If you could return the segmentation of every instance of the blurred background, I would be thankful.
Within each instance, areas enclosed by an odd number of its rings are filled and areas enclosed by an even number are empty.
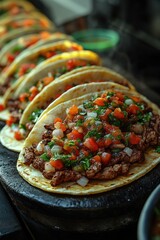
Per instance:
[[[81,30],[93,29],[110,29],[116,31],[119,36],[119,41],[114,47],[100,52],[101,56],[105,57],[106,65],[110,66],[116,70],[121,67],[125,71],[130,73],[136,78],[147,85],[154,90],[159,93],[160,89],[160,66],[159,68],[160,60],[160,0],[136,0],[132,1],[128,0],[80,0],[82,1],[74,0],[45,0],[37,1],[31,0],[31,2],[42,10],[50,19],[54,21],[58,29],[59,30],[71,34]]]

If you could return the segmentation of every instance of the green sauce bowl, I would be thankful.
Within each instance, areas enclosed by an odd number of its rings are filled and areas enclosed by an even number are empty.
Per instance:
[[[117,45],[119,41],[120,38],[118,33],[116,31],[103,29],[88,29],[86,30],[78,31],[73,33],[72,35],[76,42],[77,42],[84,47],[84,49],[92,50],[93,51],[97,51],[101,52],[113,47]]]

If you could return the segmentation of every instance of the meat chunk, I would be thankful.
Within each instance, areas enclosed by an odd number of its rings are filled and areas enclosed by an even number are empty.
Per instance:
[[[40,159],[37,155],[37,157],[35,157],[32,164],[34,168],[42,172],[43,172],[45,164],[44,160]]]
[[[130,163],[140,162],[144,161],[145,157],[143,151],[137,150],[138,149],[133,149],[132,155],[131,156],[129,160]]]
[[[52,179],[54,172],[53,171],[49,171],[43,170],[42,174],[43,174],[44,177],[48,179]]]
[[[30,165],[33,161],[35,157],[34,150],[34,148],[32,147],[28,147],[30,148],[25,148],[24,158],[25,162],[23,162],[27,165]]]
[[[115,164],[114,166],[110,166],[103,169],[104,170],[96,174],[93,178],[94,179],[106,180],[110,180],[115,178],[119,175],[123,175],[127,173],[129,169],[129,164],[128,164],[122,163],[124,164]]]
[[[69,170],[65,170],[63,171],[59,171],[55,172],[52,178],[51,183],[52,186],[56,186],[64,182],[72,181],[73,182],[78,180],[81,176],[81,174],[75,171]]]
[[[102,166],[100,162],[94,162],[89,168],[88,170],[87,168],[86,175],[88,178],[92,178],[96,173],[100,171]]]
[[[143,132],[143,125],[142,125],[139,123],[140,124],[136,123],[138,124],[134,124],[130,127],[130,131],[132,131],[137,134],[142,134]]]

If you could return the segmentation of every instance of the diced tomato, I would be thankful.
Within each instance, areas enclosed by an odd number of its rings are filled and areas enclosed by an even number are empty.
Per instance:
[[[35,20],[33,19],[26,19],[23,21],[23,25],[28,27],[29,26],[33,26],[35,24]]]
[[[66,68],[67,66],[68,71],[72,71],[70,70],[74,69],[75,65],[75,60],[73,59],[69,59],[71,60],[68,60],[67,64]]]
[[[119,130],[119,128],[117,126],[111,125],[107,123],[106,122],[105,126],[104,126],[107,133],[111,133]]]
[[[98,98],[96,99],[95,99],[93,103],[99,106],[105,106],[106,99],[102,98]]]
[[[61,93],[59,93],[55,95],[55,99],[56,99],[61,96]]]
[[[122,142],[120,140],[114,139],[112,140],[112,144],[120,144]]]
[[[108,119],[108,115],[113,111],[110,109],[108,107],[103,115],[100,115],[100,119],[103,120],[107,120]]]
[[[113,115],[117,118],[119,119],[123,119],[124,118],[124,114],[121,110],[120,108],[115,108]]]
[[[103,139],[99,139],[98,138],[97,143],[100,148],[105,146],[105,140]]]
[[[136,96],[132,96],[131,98],[133,101],[138,103],[139,101],[140,103],[140,98]]]
[[[96,151],[100,148],[99,147],[94,138],[87,138],[84,142],[84,146],[88,148],[88,149],[92,151]]]
[[[14,134],[14,138],[19,141],[23,139],[23,137],[20,131],[15,131]]]
[[[14,6],[14,7],[10,9],[10,14],[12,15],[16,15],[20,12],[20,8],[18,6]]]
[[[66,91],[72,88],[73,86],[68,84],[65,88],[65,92]]]
[[[129,140],[130,144],[136,145],[137,144],[141,141],[141,136],[139,136],[132,132],[129,136]]]
[[[44,52],[43,55],[44,57],[49,58],[56,55],[56,51],[50,51],[48,52]]]
[[[15,58],[15,56],[13,54],[9,53],[8,52],[7,57],[8,64],[13,62]]]
[[[54,79],[52,75],[51,77],[47,77],[43,78],[43,82],[45,86],[52,82]]]
[[[29,101],[32,101],[38,93],[39,92],[37,87],[36,86],[32,86],[29,91],[31,93],[29,97]]]
[[[78,51],[76,50],[82,50],[83,49],[82,46],[74,45],[71,47],[71,51],[72,50]]]
[[[138,110],[139,112],[139,107],[137,105],[133,104],[132,104],[127,108],[127,112],[131,114],[137,114]]]
[[[54,124],[57,122],[62,122],[62,119],[58,117],[54,119]]]
[[[40,33],[41,38],[44,39],[45,39],[51,36],[51,33],[44,31]]]
[[[95,155],[94,158],[93,156],[91,161],[101,162],[101,157],[99,155]]]
[[[72,132],[71,132],[67,134],[67,138],[70,140],[74,140],[78,139],[82,140],[84,135],[81,133],[80,133],[75,129],[73,129]]]
[[[76,160],[77,158],[77,156],[76,155],[72,153],[70,159],[71,160]]]
[[[0,111],[3,111],[5,108],[6,107],[2,104],[0,104]]]
[[[24,102],[28,100],[29,94],[27,93],[24,93],[20,94],[19,100],[22,102]]]
[[[89,152],[83,148],[81,150],[82,156],[83,154],[86,158],[89,154]]]
[[[32,86],[29,91],[30,93],[37,94],[38,92],[38,90],[36,86]]]
[[[78,114],[78,107],[75,105],[71,106],[68,110],[68,113],[72,115],[74,115]]]
[[[123,102],[124,100],[124,95],[120,92],[116,92],[116,98],[117,96],[119,100]]]
[[[79,151],[77,147],[78,146],[73,145],[75,146],[69,146],[66,142],[63,147],[64,151],[65,150],[69,153],[71,153],[75,155],[76,156],[80,155],[79,154]]]
[[[28,40],[25,44],[26,47],[30,47],[31,46],[39,41],[39,38],[35,36],[33,38]]]
[[[50,160],[50,164],[56,169],[59,170],[63,169],[64,165],[62,161],[58,159],[59,160]]]
[[[19,70],[18,73],[19,78],[21,76],[22,76],[33,69],[33,67],[34,69],[36,65],[33,63],[26,63],[22,64],[22,65]]]
[[[34,93],[30,94],[29,98],[28,99],[30,102],[34,99],[37,94],[32,94]]]
[[[42,26],[44,27],[48,27],[48,21],[46,19],[42,18],[40,20]]]
[[[9,118],[9,119],[6,120],[6,125],[10,126],[15,122],[15,118],[11,115]]]
[[[103,152],[101,157],[102,161],[103,164],[106,165],[110,162],[111,158],[111,154],[106,152]]]
[[[64,132],[66,129],[66,125],[61,122],[56,122],[54,125],[54,126],[56,129],[60,129]]]
[[[105,141],[105,147],[109,147],[112,143],[112,139],[110,138],[106,138]]]

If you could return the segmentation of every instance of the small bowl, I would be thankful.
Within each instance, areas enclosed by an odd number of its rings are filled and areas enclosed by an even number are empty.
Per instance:
[[[84,30],[73,33],[72,35],[75,40],[76,41],[84,47],[84,49],[101,52],[111,48],[117,45],[119,41],[120,38],[118,33],[116,31],[103,29],[86,29],[88,30]]]
[[[160,185],[158,185],[152,192],[146,201],[144,205],[140,214],[140,215],[137,227],[137,234],[138,240],[147,240],[160,239],[160,234],[158,238],[154,238],[152,235],[151,231],[154,217],[155,211],[155,207],[156,209],[157,204],[160,204]]]

